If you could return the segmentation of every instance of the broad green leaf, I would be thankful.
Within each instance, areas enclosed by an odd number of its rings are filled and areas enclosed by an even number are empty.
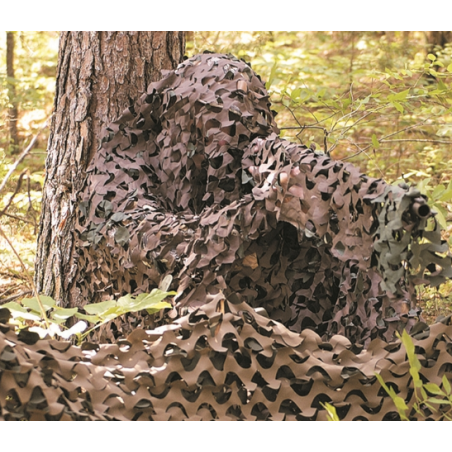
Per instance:
[[[445,216],[443,212],[444,209],[440,208],[440,206],[436,205],[435,204],[436,218],[437,220],[444,230],[445,229],[447,228],[447,222]]]
[[[448,189],[444,191],[439,198],[438,201],[447,202],[452,200],[452,189]]]
[[[7,308],[12,312],[10,313],[14,315],[13,312],[21,313],[25,313],[29,312],[22,306],[16,302],[9,302],[2,305],[0,306],[3,308]]]
[[[437,200],[439,196],[440,196],[444,193],[446,189],[444,185],[440,184],[441,185],[436,186],[432,192],[431,197],[435,200]]]
[[[439,386],[433,383],[425,383],[424,386],[425,390],[429,392],[434,395],[446,395],[439,387]]]
[[[377,139],[375,134],[373,134],[372,137],[372,142],[373,146],[375,149],[379,149],[380,145],[379,141]]]
[[[58,320],[65,320],[73,316],[78,312],[78,308],[56,308],[51,314],[51,318]]]
[[[404,412],[409,409],[402,397],[396,396],[394,400],[394,402],[401,415],[400,411]]]
[[[406,100],[410,90],[408,89],[393,95],[395,96],[393,96],[390,100],[397,101],[404,101]],[[390,95],[389,97],[391,97]]]
[[[41,312],[39,304],[36,298],[34,297],[32,298],[25,298],[21,300],[22,305],[27,307],[34,311],[39,313]],[[50,309],[55,306],[56,306],[56,301],[50,297],[41,295],[40,297],[39,297],[43,306],[46,311]]]
[[[427,401],[430,403],[437,404],[448,405],[452,405],[452,403],[450,401],[446,400],[434,399],[436,398],[431,398]]]
[[[451,393],[451,386],[449,381],[446,376],[447,375],[443,375],[442,381],[443,387],[446,393],[449,394]]]
[[[301,92],[301,88],[296,88],[298,89],[293,90],[290,95],[291,98],[294,102],[298,97],[299,99]]]
[[[320,404],[325,408],[325,409],[327,412],[327,417],[328,421],[340,421],[340,420],[337,414],[336,409],[335,407],[327,402],[323,403]]]
[[[128,294],[124,296],[119,298],[116,303],[120,306],[125,307],[130,307],[136,304],[139,299],[140,301],[145,298],[148,294],[142,293],[144,294],[140,294],[136,297],[131,296],[133,295]]]
[[[163,309],[172,308],[171,304],[164,302],[160,302],[149,308],[146,309],[149,315],[150,314],[154,314],[158,312]]]
[[[11,313],[14,319],[19,319],[30,320],[36,322],[42,322],[41,314],[37,315],[36,313],[30,312],[24,312],[12,311],[11,309]]]
[[[113,300],[110,300],[101,302],[98,303],[88,304],[82,307],[89,314],[95,314],[97,315],[107,311],[111,308],[116,306],[116,302]]]
[[[429,60],[434,61],[436,60],[436,56],[430,53],[429,53],[427,57]]]
[[[448,65],[447,70],[447,71],[452,73],[452,63]]]
[[[391,102],[392,105],[401,113],[405,112],[403,107],[400,103],[396,102]]]
[[[75,317],[80,319],[85,320],[91,323],[97,323],[101,321],[102,320],[99,316],[95,315],[88,315],[77,312],[76,314],[75,312]]]
[[[271,70],[269,78],[265,86],[266,86],[266,89],[269,90],[275,78],[277,66],[277,61],[275,61]]]

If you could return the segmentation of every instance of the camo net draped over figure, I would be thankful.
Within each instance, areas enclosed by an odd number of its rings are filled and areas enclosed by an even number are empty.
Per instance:
[[[178,291],[173,314],[182,315],[210,302],[224,298],[235,304],[244,302],[254,308],[264,308],[270,318],[282,323],[296,333],[311,328],[325,340],[340,333],[355,343],[367,343],[376,336],[392,341],[395,331],[412,325],[420,315],[415,303],[414,284],[427,283],[436,285],[452,275],[447,243],[442,242],[438,223],[433,231],[426,230],[430,209],[417,190],[387,185],[382,180],[369,178],[352,165],[333,160],[323,154],[279,138],[264,84],[246,63],[229,55],[203,54],[187,60],[174,71],[167,72],[162,80],[150,85],[146,94],[118,120],[107,128],[107,135],[89,170],[78,219],[78,273],[76,282],[81,300],[102,299],[133,293],[147,292],[159,285],[165,277],[172,276],[171,290]],[[113,340],[112,333],[106,330],[104,339]]]

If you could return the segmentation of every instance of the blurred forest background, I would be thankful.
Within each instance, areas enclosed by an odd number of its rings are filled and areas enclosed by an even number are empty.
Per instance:
[[[317,151],[329,153],[334,159],[348,160],[369,175],[394,184],[403,183],[416,186],[429,197],[429,201],[444,229],[444,238],[452,242],[452,32],[186,32],[188,57],[206,50],[233,54],[247,60],[267,84],[282,136],[316,147]],[[43,127],[52,113],[58,53],[58,32],[0,32],[0,225],[16,248],[29,271],[33,274],[37,231],[44,178],[48,128]],[[20,264],[4,237],[0,237],[0,301],[8,301],[31,292]],[[428,321],[452,311],[452,283],[447,283],[438,289],[419,287],[419,300]]]

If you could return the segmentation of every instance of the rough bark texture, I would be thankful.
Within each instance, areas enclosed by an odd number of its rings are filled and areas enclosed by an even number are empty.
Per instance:
[[[431,31],[426,33],[429,50],[430,52],[434,52],[436,47],[437,48],[439,47],[444,48],[448,42],[449,44],[452,40],[452,31]]]
[[[8,111],[9,122],[10,140],[14,150],[16,150],[18,145],[18,134],[17,127],[18,111],[18,107],[16,97],[16,92],[14,83],[11,80],[8,84],[8,93],[9,99],[11,106]],[[14,63],[14,49],[15,45],[14,32],[7,32],[7,54],[6,58],[7,72],[7,76],[10,80],[15,78]]]
[[[59,60],[56,85],[55,106],[48,146],[48,156],[46,164],[46,177],[43,198],[36,265],[36,282],[38,290],[52,296],[66,306],[72,304],[71,288],[77,265],[74,254],[75,205],[86,176],[86,168],[99,146],[100,133],[104,125],[118,118],[123,110],[145,91],[149,83],[161,78],[161,70],[172,69],[182,60],[185,42],[183,32],[62,32],[60,39]]]

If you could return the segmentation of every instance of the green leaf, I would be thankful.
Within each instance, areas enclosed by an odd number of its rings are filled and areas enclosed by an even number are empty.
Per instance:
[[[449,381],[446,376],[447,375],[443,375],[442,381],[443,387],[445,391],[448,395],[451,393],[451,386]]]
[[[300,96],[301,92],[301,88],[297,88],[291,92],[290,96],[293,101],[296,101]]]
[[[448,65],[447,70],[447,71],[452,73],[452,63]]]
[[[172,308],[171,304],[164,302],[159,302],[152,307],[145,310],[149,313],[147,314],[151,314],[151,315],[156,313],[163,309]]]
[[[442,211],[443,209],[441,208],[440,210],[439,206],[435,206],[436,214],[436,218],[439,223],[443,229],[446,229],[447,227],[447,222],[445,216]]]
[[[82,319],[94,324],[99,322],[102,320],[99,316],[95,315],[88,315],[77,312],[77,313],[74,314],[76,318]]]
[[[100,303],[88,304],[82,307],[89,314],[93,314],[97,315],[103,313],[107,311],[111,308],[116,306],[116,302],[113,300],[107,300],[109,301],[98,302]]]
[[[404,101],[406,100],[409,93],[410,89],[407,89],[396,94],[395,93],[393,97],[391,96],[390,95],[390,100],[399,101]]]
[[[443,400],[432,398],[431,397],[428,401],[429,403],[438,404],[448,405],[452,405],[452,403],[451,402],[447,400]]]
[[[434,395],[446,395],[439,387],[439,386],[433,383],[425,383],[424,386],[425,390],[429,392]]]
[[[327,417],[328,421],[340,421],[340,420],[337,414],[336,409],[335,407],[327,402],[323,403],[320,404],[325,408],[325,409],[327,412]]]
[[[391,102],[392,105],[401,113],[405,112],[403,107],[400,103],[396,102]]]
[[[431,197],[435,200],[437,200],[439,196],[443,194],[444,193],[446,189],[444,185],[440,184],[441,185],[436,186],[432,192]]]
[[[32,298],[25,298],[21,301],[22,305],[29,308],[34,311],[41,314],[41,310],[38,301],[35,297]],[[41,295],[40,294],[40,299],[43,306],[46,311],[56,306],[56,301],[52,298],[47,296]]]
[[[448,189],[444,191],[439,198],[438,201],[445,202],[451,201],[452,199],[452,189]]]
[[[7,308],[12,312],[10,313],[14,315],[13,312],[21,313],[25,313],[29,312],[22,306],[16,302],[9,302],[2,305],[0,306],[3,308]]]
[[[56,320],[65,320],[73,316],[78,312],[78,308],[56,308],[51,314],[51,318],[52,318]]]
[[[277,66],[277,61],[275,61],[271,70],[269,78],[265,86],[266,86],[267,91],[270,88],[275,78]]]
[[[401,414],[408,410],[408,407],[402,397],[396,396],[394,400],[394,402],[396,406],[399,411],[399,414]]]
[[[432,61],[435,61],[436,60],[436,56],[430,53],[431,54],[428,54],[427,58]]]
[[[380,145],[379,141],[377,139],[375,134],[373,134],[372,137],[372,142],[373,146],[375,149],[379,149]]]

